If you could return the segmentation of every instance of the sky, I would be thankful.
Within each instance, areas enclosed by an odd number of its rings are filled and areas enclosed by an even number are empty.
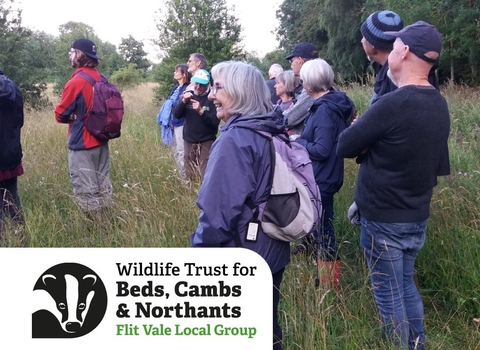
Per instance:
[[[145,0],[122,1],[118,0],[82,0],[77,2],[62,0],[15,0],[15,5],[22,9],[22,25],[31,29],[43,31],[50,34],[59,35],[59,26],[70,21],[81,22],[91,26],[102,41],[111,43],[118,46],[122,39],[132,35],[135,39],[143,42],[145,51],[149,53],[148,58],[155,62],[158,62],[156,50],[148,41],[158,35],[155,23],[156,14],[165,1]],[[272,32],[278,25],[276,18],[276,11],[284,0],[226,0],[228,6],[235,5],[235,14],[239,19],[243,29],[244,44],[247,51],[256,53],[260,57],[278,47],[275,36]]]

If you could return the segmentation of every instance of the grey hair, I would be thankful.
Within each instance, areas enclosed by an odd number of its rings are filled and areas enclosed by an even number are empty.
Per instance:
[[[279,75],[280,73],[284,71],[282,66],[280,64],[276,63],[275,63],[273,64],[272,64],[268,72],[270,77],[275,77]]]
[[[232,106],[228,112],[232,114],[259,115],[263,115],[272,110],[271,95],[260,70],[251,64],[238,61],[225,61],[217,64],[212,68],[211,72],[214,82],[219,77],[222,81],[222,87],[227,96],[233,101]]]
[[[206,58],[203,54],[199,53],[193,53],[189,56],[193,56],[195,61],[201,62],[200,63],[199,69],[206,69],[206,67],[207,63]]]
[[[299,83],[299,77],[295,76],[292,70],[288,70],[280,73],[276,78],[276,82],[280,81],[280,82],[284,84],[284,87],[286,94],[293,97],[295,92],[295,88]]]
[[[333,85],[334,81],[334,74],[333,70],[329,64],[323,59],[318,58],[313,60],[308,61],[303,64],[300,70],[300,77],[310,90],[314,92],[319,92],[326,91],[330,90]]]

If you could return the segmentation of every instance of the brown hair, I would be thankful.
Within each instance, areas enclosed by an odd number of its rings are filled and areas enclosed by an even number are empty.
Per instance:
[[[75,59],[78,66],[79,67],[83,67],[96,68],[99,64],[99,60],[92,58],[84,53],[83,51],[76,49],[72,49],[76,52]]]
[[[185,64],[177,64],[175,67],[175,71],[179,70],[181,73],[185,75],[185,79],[184,84],[189,84],[191,80],[192,76],[193,75],[189,72],[188,71],[188,66]]]

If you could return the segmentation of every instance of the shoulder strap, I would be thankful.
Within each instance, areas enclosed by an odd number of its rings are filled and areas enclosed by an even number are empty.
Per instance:
[[[80,72],[75,75],[83,78],[86,80],[93,86],[98,82],[89,74],[85,72]],[[107,78],[102,74],[100,72],[101,79],[100,81],[108,82]]]
[[[271,169],[269,181],[269,187],[271,188],[273,181],[274,174],[275,170],[275,165],[276,153],[273,141],[273,135],[267,132],[261,131],[250,127],[242,126],[238,125],[233,127],[237,128],[241,128],[249,130],[269,140],[271,157]],[[258,220],[259,213],[258,206],[256,206],[250,195],[246,200],[245,204],[253,211],[253,219]],[[237,247],[243,247],[238,230],[238,226],[234,236],[234,240]]]
[[[271,165],[271,171],[269,183],[270,187],[272,186],[275,169],[275,161],[276,157],[275,155],[276,153],[273,138],[274,137],[272,134],[265,131],[261,131],[250,127],[242,126],[238,125],[233,127],[237,128],[241,128],[249,130],[265,138],[270,141]],[[251,198],[249,197],[246,204],[253,209],[255,206]]]

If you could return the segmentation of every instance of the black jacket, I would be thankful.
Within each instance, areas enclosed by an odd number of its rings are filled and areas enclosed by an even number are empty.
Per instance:
[[[0,69],[0,171],[13,169],[21,163],[22,155],[22,150],[20,140],[20,131],[24,123],[23,100],[22,94],[17,85],[4,75]]]
[[[204,110],[204,112],[201,116],[197,111],[193,110],[191,100],[185,104],[180,100],[172,111],[173,116],[178,119],[185,118],[183,133],[183,138],[186,142],[193,143],[198,143],[215,140],[218,132],[219,120],[216,114],[216,108],[213,102],[208,99],[208,90],[204,95],[200,96],[194,94],[193,100],[194,99],[200,102],[200,104]]]

